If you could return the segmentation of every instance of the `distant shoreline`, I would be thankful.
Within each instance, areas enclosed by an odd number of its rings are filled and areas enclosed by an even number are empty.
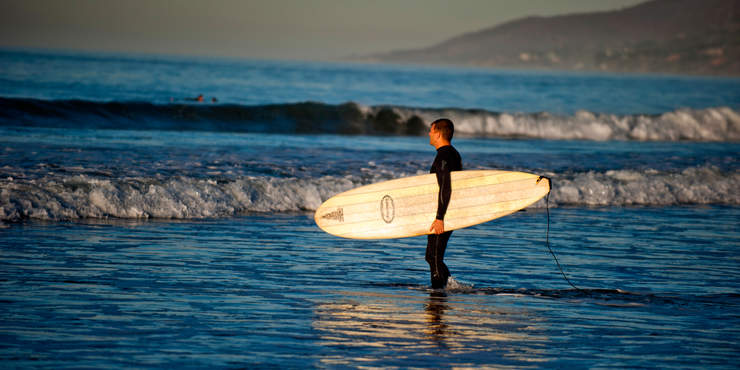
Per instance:
[[[0,45],[0,53],[13,53],[35,55],[62,56],[84,56],[120,59],[163,59],[167,60],[178,59],[191,61],[218,62],[256,62],[339,63],[407,66],[411,67],[416,66],[447,68],[472,68],[486,70],[494,70],[520,72],[556,72],[580,74],[598,74],[617,75],[624,74],[640,76],[640,75],[662,77],[699,77],[722,78],[740,78],[740,70],[736,73],[702,73],[690,71],[658,71],[594,69],[572,69],[542,66],[508,65],[482,65],[470,63],[456,63],[409,61],[387,61],[368,56],[353,56],[320,60],[311,59],[275,58],[258,58],[227,56],[190,55],[161,53],[131,52],[98,50],[55,48],[10,47]]]
[[[429,47],[372,54],[348,56],[342,60],[356,62],[436,65],[531,70],[656,74],[728,77],[740,77],[740,7],[735,0],[653,0],[631,7],[613,11],[585,13],[548,17],[529,17],[518,19],[475,32],[466,33]]]
[[[511,66],[505,65],[485,65],[458,63],[454,64],[450,63],[418,62],[388,61],[381,61],[361,58],[343,58],[332,60],[327,60],[326,62],[367,64],[406,66],[412,67],[414,66],[448,68],[469,68],[485,70],[492,70],[518,72],[566,73],[589,75],[591,74],[602,75],[611,75],[618,76],[623,75],[644,76],[667,77],[696,77],[717,78],[740,79],[740,70],[736,73],[704,73],[689,71],[662,71],[640,70],[620,70],[591,68],[573,69],[538,66],[533,66],[529,67],[520,65]]]

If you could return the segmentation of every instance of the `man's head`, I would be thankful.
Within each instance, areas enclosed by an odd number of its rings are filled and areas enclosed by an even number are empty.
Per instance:
[[[438,148],[438,144],[443,143],[448,144],[452,139],[454,132],[454,126],[451,120],[444,118],[435,120],[431,125],[429,134],[430,136],[430,144]]]

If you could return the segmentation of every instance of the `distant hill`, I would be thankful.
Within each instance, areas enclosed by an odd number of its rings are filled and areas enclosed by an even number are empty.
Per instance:
[[[482,66],[491,67],[578,70],[595,70],[619,72],[645,72],[740,76],[740,0],[654,0],[616,11],[586,13],[549,17],[531,17],[515,20],[476,32],[464,34],[427,48],[397,51],[354,58],[362,61]]]

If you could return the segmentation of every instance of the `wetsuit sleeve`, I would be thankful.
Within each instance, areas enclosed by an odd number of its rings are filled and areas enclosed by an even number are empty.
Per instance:
[[[437,212],[436,219],[443,220],[449,204],[451,196],[451,173],[449,163],[445,160],[441,160],[436,172],[436,176],[439,188]]]

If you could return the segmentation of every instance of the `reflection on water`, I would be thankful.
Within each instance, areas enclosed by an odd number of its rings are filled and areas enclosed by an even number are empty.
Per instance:
[[[543,320],[529,312],[513,311],[491,306],[489,300],[471,300],[471,295],[459,300],[441,291],[429,291],[411,293],[407,295],[365,292],[343,292],[341,301],[318,304],[313,326],[319,333],[321,346],[329,352],[322,355],[322,363],[330,365],[362,365],[407,366],[428,355],[439,356],[440,365],[471,365],[487,363],[495,357],[497,363],[518,366],[547,361],[543,355],[548,338],[542,334],[544,330],[537,324]]]
[[[445,311],[450,307],[446,305],[447,301],[447,296],[444,292],[438,291],[432,291],[430,294],[429,300],[425,307],[426,314],[427,330],[427,334],[430,339],[440,347],[446,347],[445,342],[445,338],[447,334],[448,327],[443,318]]]

